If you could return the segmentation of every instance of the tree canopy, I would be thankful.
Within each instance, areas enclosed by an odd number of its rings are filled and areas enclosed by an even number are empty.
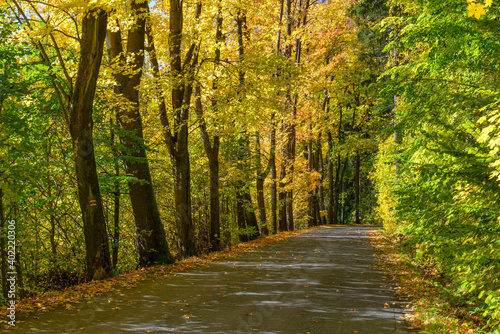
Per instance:
[[[52,279],[56,288],[108,277],[138,267],[170,263],[271,234],[325,224],[383,224],[387,231],[402,237],[404,247],[416,262],[434,266],[449,281],[449,290],[458,303],[476,305],[488,329],[499,325],[500,169],[500,142],[498,4],[490,0],[405,1],[331,0],[216,1],[118,1],[0,0],[0,196],[2,283],[6,281],[8,220],[16,220],[16,265],[23,285],[20,298],[46,291]]]

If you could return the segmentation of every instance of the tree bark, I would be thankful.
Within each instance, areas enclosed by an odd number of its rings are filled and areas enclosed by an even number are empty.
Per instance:
[[[206,154],[209,161],[210,179],[210,234],[209,238],[210,242],[210,250],[215,251],[220,250],[221,246],[220,211],[219,176],[219,156],[220,140],[218,135],[213,135],[213,144],[211,143],[203,113],[203,108],[201,100],[201,90],[199,86],[195,86],[195,109],[200,121],[200,130]],[[216,104],[214,100],[211,107],[216,107]]]
[[[259,217],[260,223],[264,225],[261,230],[262,235],[269,235],[269,230],[267,224],[266,210],[264,194],[264,181],[272,167],[271,156],[268,162],[266,169],[262,170],[261,156],[260,133],[255,131],[256,158],[256,184],[257,198]]]
[[[333,140],[332,135],[330,131],[327,132],[328,150],[328,205],[327,216],[329,224],[334,224],[334,202],[335,204],[334,193],[335,187],[333,175],[333,168],[334,164],[333,159]]]
[[[78,195],[83,219],[88,279],[92,280],[110,277],[113,273],[111,263],[108,238],[101,195],[99,186],[94,151],[92,110],[97,80],[101,63],[107,23],[107,13],[96,8],[84,14],[82,21],[82,38],[80,44],[80,60],[73,92],[71,96],[69,105],[70,125],[70,131],[72,139],[78,189]]]
[[[321,211],[325,210],[324,185],[325,172],[323,156],[321,133],[319,138],[316,143],[317,149],[316,148],[317,154],[317,166],[318,170],[321,174],[320,183],[318,187],[318,206],[319,224],[326,224],[325,217],[321,215]]]
[[[271,152],[270,156],[271,172],[271,222],[273,234],[278,233],[281,229],[281,220],[279,216],[278,209],[278,184],[276,164],[276,128],[275,113],[273,113],[271,117],[271,131],[270,138]],[[280,0],[280,4],[279,27],[277,35],[276,52],[278,56],[281,52],[281,33],[284,10],[284,0]],[[278,66],[274,75],[275,77],[279,77],[281,74]]]
[[[219,175],[219,157],[220,139],[217,134],[213,134],[213,143],[212,145],[203,114],[203,108],[201,98],[201,88],[196,85],[194,94],[195,96],[195,110],[200,121],[200,131],[206,154],[209,161],[210,179],[210,234],[209,238],[210,242],[210,250],[215,251],[220,250],[221,246],[220,212]],[[223,20],[221,9],[221,3],[219,0],[219,7],[216,19],[216,33],[215,38],[217,45],[214,58],[214,72],[220,65],[220,59],[221,53],[219,45],[223,42],[222,26]],[[212,85],[213,92],[218,89],[218,79],[215,78]],[[213,111],[217,109],[217,100],[212,99],[211,103]]]
[[[112,251],[112,261],[113,269],[116,270],[119,252],[120,228],[120,199],[121,193],[120,188],[119,181],[115,179],[114,181],[113,204],[114,209],[113,220],[113,234]],[[115,178],[119,177],[120,173],[119,165],[118,160],[118,154],[117,149],[115,143],[115,137],[114,130],[112,127],[110,133],[111,139],[111,146],[113,154],[115,160],[114,165],[114,176]],[[113,122],[111,118],[110,123],[113,128]]]
[[[360,164],[361,164],[359,151],[356,155],[355,160],[356,158],[355,165],[355,222],[356,224],[360,224],[360,211],[359,213],[360,207]]]
[[[243,200],[239,194],[237,192],[236,197],[236,215],[238,228],[240,232],[239,234],[239,239],[241,242],[245,242],[249,240],[248,234],[246,233],[241,232],[242,231],[246,229],[245,214],[244,209]]]
[[[276,155],[275,151],[276,149],[276,131],[274,121],[274,116],[273,119],[271,133],[270,137],[271,151],[270,157],[271,169],[271,222],[273,234],[278,233],[279,229],[279,223],[277,215],[277,184]]]
[[[253,227],[253,231],[248,236],[249,240],[252,240],[256,238],[260,235],[258,223],[253,206],[249,188],[248,188],[243,180],[237,180],[235,183],[237,189],[236,190],[237,202],[243,207],[243,211],[246,227]],[[238,52],[240,65],[244,62],[244,56],[245,52],[244,45],[244,39],[249,40],[249,32],[246,23],[246,13],[238,9],[236,20],[238,45]],[[238,161],[242,161],[248,158],[249,144],[248,136],[245,132],[242,139],[239,139]],[[239,85],[239,98],[241,102],[245,97],[245,72],[241,67],[238,69]],[[237,168],[243,171],[243,166],[238,162]],[[237,210],[238,214],[242,212]],[[242,219],[238,216],[238,220]]]
[[[144,63],[145,37],[145,25],[148,6],[147,1],[141,2],[134,0],[131,4],[131,10],[136,20],[128,33],[126,53],[122,53],[122,39],[120,31],[114,32],[108,31],[107,38],[110,62],[130,66],[134,74],[130,76],[119,72],[114,73],[118,84],[115,88],[115,92],[123,97],[128,103],[118,109],[117,114],[118,123],[123,132],[120,138],[122,144],[126,149],[127,156],[124,160],[126,173],[134,178],[129,184],[130,196],[136,228],[136,241],[138,253],[138,264],[142,266],[174,262],[169,251],[165,232],[158,209],[144,143],[142,120],[139,109],[140,104],[138,86],[140,85]]]
[[[165,142],[169,152],[173,170],[175,207],[175,219],[177,230],[177,246],[180,257],[184,258],[197,254],[191,210],[190,164],[189,159],[188,135],[189,133],[188,124],[190,104],[193,91],[194,74],[198,59],[198,49],[193,42],[189,47],[184,57],[184,65],[182,60],[183,18],[183,0],[170,0],[169,19],[169,53],[170,57],[169,61],[171,69],[170,76],[172,86],[171,91],[172,108],[175,115],[172,129],[168,118],[165,100],[162,93],[158,95],[160,120],[162,125]],[[155,79],[160,79],[159,65],[154,44],[153,35],[149,27],[147,34],[148,40],[148,49]],[[199,18],[201,11],[201,3],[197,2],[195,16]]]

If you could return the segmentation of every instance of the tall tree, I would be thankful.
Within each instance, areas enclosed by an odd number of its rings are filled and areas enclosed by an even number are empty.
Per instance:
[[[93,128],[93,104],[102,58],[108,18],[107,14],[102,8],[94,7],[84,11],[81,23],[81,34],[79,41],[80,57],[75,79],[71,77],[54,34],[49,32],[51,44],[66,79],[66,89],[55,76],[56,70],[53,62],[45,44],[34,35],[31,40],[39,50],[42,60],[51,70],[51,81],[70,131],[72,141],[79,201],[82,216],[86,250],[86,265],[88,280],[107,278],[113,274],[103,204],[99,184],[94,147]],[[26,14],[19,1],[12,1],[10,5],[19,21],[30,22],[32,21]],[[46,25],[48,20],[41,15],[34,5],[30,4],[36,19]]]
[[[123,157],[126,173],[132,178],[129,182],[130,196],[136,228],[138,263],[142,266],[160,263],[169,263],[173,261],[169,251],[165,233],[158,209],[150,172],[143,135],[143,128],[141,115],[139,110],[140,104],[139,87],[141,80],[144,64],[146,16],[148,12],[148,1],[133,0],[130,4],[130,10],[134,21],[127,35],[127,44],[125,52],[122,46],[122,34],[120,28],[115,31],[107,30],[107,44],[109,60],[114,70],[114,76],[117,84],[114,88],[115,93],[125,100],[117,109],[117,120],[121,130],[120,140],[124,148],[125,156]]]
[[[250,188],[240,176],[235,182],[238,221],[241,228],[252,228],[252,232],[248,236],[249,241],[256,238],[260,235],[258,223],[253,206],[250,192]],[[246,72],[241,65],[245,62],[245,41],[248,42],[250,33],[247,26],[247,18],[245,10],[239,8],[236,16],[236,20],[238,47],[238,57],[240,65],[238,69],[238,78],[239,82],[238,93],[240,104],[246,96],[245,87]],[[237,158],[237,167],[242,175],[245,174],[242,162],[249,159],[250,154],[248,133],[245,129],[238,140]]]
[[[189,257],[197,253],[194,235],[194,227],[191,212],[191,176],[189,156],[188,136],[189,132],[188,125],[189,113],[196,69],[198,62],[199,45],[193,41],[188,47],[183,58],[183,44],[184,10],[185,3],[181,0],[170,0],[169,17],[169,39],[168,44],[171,85],[170,91],[172,108],[174,113],[174,121],[172,126],[167,114],[166,102],[162,94],[158,96],[160,120],[163,130],[163,135],[169,152],[172,165],[174,181],[175,213],[175,219],[177,230],[177,246],[181,257]],[[160,68],[151,25],[149,24],[148,41],[153,73],[157,80],[160,76]],[[201,2],[197,2],[195,9],[195,20],[200,17],[202,7]]]
[[[80,60],[73,90],[69,101],[70,131],[72,137],[79,199],[83,220],[86,249],[87,271],[89,279],[101,279],[112,275],[112,268],[110,256],[108,236],[106,228],[102,199],[99,186],[94,150],[92,110],[97,80],[101,63],[107,24],[107,13],[97,7],[84,14],[82,21],[82,34],[80,44]]]

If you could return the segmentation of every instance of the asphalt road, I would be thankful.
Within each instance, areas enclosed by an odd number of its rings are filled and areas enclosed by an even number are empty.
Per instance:
[[[369,245],[367,233],[376,227],[364,226],[345,226],[316,230],[259,248],[251,252],[238,255],[221,262],[189,270],[155,280],[141,282],[135,289],[107,293],[94,299],[80,302],[78,311],[64,309],[36,315],[38,319],[33,319],[33,315],[18,324],[16,331],[4,332],[37,333],[92,333],[101,334],[132,333],[248,333],[319,334],[356,333],[361,334],[414,333],[401,318],[405,311],[405,302],[398,300],[394,294],[390,281],[378,267],[374,249]]]

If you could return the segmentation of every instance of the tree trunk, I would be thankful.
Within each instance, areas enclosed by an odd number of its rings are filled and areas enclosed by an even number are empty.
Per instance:
[[[201,90],[199,86],[195,86],[195,109],[200,121],[200,130],[206,154],[209,161],[210,179],[210,234],[209,238],[210,242],[210,250],[215,251],[220,250],[221,246],[220,213],[219,176],[219,155],[220,139],[218,135],[213,134],[213,144],[211,143],[203,113],[204,113],[201,98]],[[215,50],[214,65],[214,73],[219,68],[221,52],[219,46],[224,40],[222,32],[222,26],[223,20],[220,0],[216,21],[216,34],[215,38],[217,45]],[[216,77],[213,82],[212,87],[213,91],[218,90],[218,78]],[[213,110],[217,110],[217,100],[213,99],[211,102]]]
[[[308,217],[309,215],[308,223],[308,227],[312,227],[317,225],[315,209],[315,194],[316,188],[312,188],[310,192],[308,199]],[[307,144],[307,149],[308,171],[311,173],[316,168],[315,165],[313,149],[313,141],[310,137]],[[312,129],[311,118],[309,118],[309,131],[313,130]],[[312,187],[309,183],[307,187]]]
[[[120,221],[120,197],[121,195],[119,181],[115,179],[118,178],[120,174],[118,159],[118,154],[115,143],[115,136],[114,131],[111,127],[111,146],[115,161],[114,162],[114,178],[115,176],[114,184],[113,201],[114,205],[113,224],[113,228],[112,257],[112,261],[113,269],[116,270],[118,258],[119,251],[120,229],[119,223]],[[112,128],[113,126],[113,122],[111,118],[110,123]]]
[[[212,154],[209,159],[210,177],[210,237],[211,251],[216,251],[221,249],[221,240],[220,217],[220,206],[219,183],[219,166],[218,147],[219,145],[217,140],[217,145],[216,152]]]
[[[270,137],[271,147],[271,154],[270,158],[271,166],[271,222],[273,234],[277,234],[279,230],[277,212],[277,183],[276,156],[275,152],[276,146],[276,131],[274,122],[273,121],[272,128]],[[272,120],[274,121],[274,116]]]
[[[318,170],[321,174],[320,183],[318,187],[318,204],[319,224],[326,224],[325,217],[321,215],[321,211],[324,211],[325,209],[324,186],[323,186],[325,174],[324,162],[323,157],[322,146],[321,133],[319,138],[316,143],[317,147],[317,162]]]
[[[340,194],[342,199],[341,212],[341,224],[345,224],[345,182],[344,180],[345,172],[348,166],[349,158],[346,157],[344,161],[344,166],[343,166],[340,178],[341,190],[341,194]]]
[[[270,156],[271,172],[271,221],[273,234],[278,233],[281,229],[281,220],[279,216],[278,209],[278,184],[276,164],[276,127],[275,114],[273,113],[271,117],[271,131],[270,138],[271,152]],[[281,50],[281,33],[284,10],[284,0],[280,0],[279,28],[277,33],[276,54],[280,56]],[[279,66],[277,67],[274,76],[277,77],[281,75]]]
[[[334,197],[333,218],[332,222],[334,225],[338,224],[338,219],[339,199],[340,191],[341,183],[340,185],[341,158],[340,153],[337,153],[336,170],[335,174],[334,191],[335,192]],[[338,143],[340,143],[342,136],[342,129],[343,123],[342,125],[343,117],[342,108],[340,108],[339,118],[338,133]],[[347,157],[346,160],[347,162]]]
[[[266,209],[265,205],[264,190],[264,179],[260,177],[258,177],[256,181],[257,200],[258,206],[259,217],[259,221],[262,225],[262,230],[261,228],[262,235],[266,235],[265,236],[269,235],[269,230],[267,224]]]
[[[355,172],[355,222],[356,224],[360,224],[360,211],[359,213],[360,207],[360,156],[359,151],[356,155]]]
[[[265,205],[264,190],[264,182],[271,168],[271,160],[268,161],[268,165],[265,171],[262,171],[261,156],[260,136],[259,132],[255,132],[256,158],[256,184],[257,198],[259,217],[259,221],[263,226],[261,231],[263,235],[269,235],[269,230],[267,224],[266,209]]]
[[[195,109],[200,121],[200,130],[206,154],[209,161],[210,179],[210,234],[209,238],[210,242],[210,250],[215,251],[220,250],[221,246],[220,212],[219,175],[219,156],[220,140],[218,135],[213,135],[213,145],[210,141],[210,137],[208,133],[206,123],[203,114],[203,108],[201,100],[201,90],[199,86],[195,86]],[[212,107],[216,108],[216,104],[213,100]]]
[[[47,196],[51,199],[48,204],[49,211],[51,212],[49,215],[50,230],[49,231],[49,238],[51,249],[51,253],[50,260],[53,266],[57,265],[56,264],[57,258],[57,247],[55,239],[56,234],[55,213],[55,208],[54,203],[55,199],[52,199],[52,182],[51,178],[49,174],[47,174],[46,183],[47,181]],[[47,147],[46,158],[47,167],[50,165],[51,150],[52,146],[51,147],[50,142]]]
[[[255,213],[252,206],[250,191],[242,180],[239,180],[235,183],[237,188],[237,200],[243,208],[246,227],[254,227],[253,232],[247,237],[251,240],[257,238],[260,234],[258,224]],[[249,32],[246,23],[246,13],[240,9],[237,13],[236,22],[237,28],[238,50],[239,60],[240,64],[244,62],[244,36],[247,41],[249,38]],[[238,161],[242,161],[246,159],[249,151],[249,141],[245,132],[242,139],[239,140],[239,154]],[[239,98],[241,102],[245,97],[244,84],[245,86],[245,77],[246,73],[240,68],[238,69],[239,85]],[[238,170],[243,170],[243,167],[239,162],[237,166]]]
[[[333,164],[334,166],[333,157],[333,140],[332,135],[330,131],[327,132],[328,150],[328,205],[327,216],[329,224],[334,224],[334,205],[335,201],[334,196],[334,191],[336,187],[334,183],[333,172]]]
[[[249,240],[248,234],[246,233],[240,232],[246,229],[245,216],[243,200],[241,193],[237,190],[236,191],[236,212],[238,229],[240,230],[239,239],[241,242],[245,242]]]
[[[253,227],[253,231],[249,235],[249,240],[253,240],[259,237],[260,233],[258,223],[252,203],[251,195],[250,193],[250,189],[246,188],[245,189],[242,195],[243,201],[244,201],[245,217],[246,226],[249,227]]]
[[[162,125],[164,138],[169,152],[173,171],[175,206],[176,210],[175,219],[178,234],[177,241],[178,250],[181,257],[188,257],[197,254],[194,236],[194,226],[192,221],[191,204],[190,171],[188,139],[189,131],[188,127],[189,111],[193,90],[194,74],[198,59],[197,55],[196,44],[191,44],[182,60],[183,51],[182,47],[183,31],[183,0],[170,0],[169,20],[170,24],[169,49],[171,71],[170,75],[172,85],[171,94],[172,106],[175,116],[172,129],[167,115],[165,100],[162,93],[158,95],[160,120]],[[159,67],[152,33],[148,29],[148,49],[155,79],[160,79]],[[201,3],[197,2],[195,17],[199,18],[201,11]]]
[[[80,61],[74,86],[74,90],[69,103],[70,125],[70,131],[72,139],[78,189],[79,202],[81,209],[84,228],[84,233],[86,249],[87,275],[90,280],[100,279],[112,276],[113,273],[111,263],[108,238],[101,195],[99,186],[94,151],[92,110],[97,80],[101,63],[107,23],[107,14],[103,10],[93,9],[84,15],[82,22],[82,38],[80,42]]]
[[[116,71],[115,76],[118,84],[115,88],[115,92],[125,98],[129,103],[118,109],[117,116],[118,123],[124,133],[119,137],[129,156],[124,159],[125,170],[128,175],[135,178],[129,184],[131,201],[136,228],[136,239],[138,254],[138,262],[140,266],[174,262],[169,251],[165,233],[158,209],[144,143],[142,120],[139,109],[139,97],[138,86],[140,85],[144,63],[145,27],[146,16],[148,9],[148,3],[134,0],[131,5],[131,9],[134,14],[135,21],[128,33],[126,54],[122,54],[122,39],[120,31],[114,32],[108,31],[108,49],[110,62],[118,62],[130,66],[134,74],[130,76]]]

